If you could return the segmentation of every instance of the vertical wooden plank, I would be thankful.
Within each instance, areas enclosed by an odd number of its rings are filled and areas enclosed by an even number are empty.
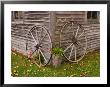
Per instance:
[[[84,20],[85,18],[84,22],[87,23],[87,11],[85,11],[85,15]]]
[[[22,15],[23,19],[22,20],[24,25],[24,21],[25,13],[26,12],[22,11]]]
[[[54,43],[54,37],[56,25],[55,22],[56,24],[56,18],[55,11],[51,11],[49,12],[50,16],[50,21],[49,28],[52,41],[53,45]]]

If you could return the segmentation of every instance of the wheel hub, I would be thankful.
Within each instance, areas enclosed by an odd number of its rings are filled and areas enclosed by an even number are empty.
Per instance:
[[[71,42],[75,45],[79,45],[76,43],[78,42],[76,38],[75,37],[74,35],[71,40],[73,41]]]
[[[37,50],[41,47],[40,44],[37,44],[35,47]]]

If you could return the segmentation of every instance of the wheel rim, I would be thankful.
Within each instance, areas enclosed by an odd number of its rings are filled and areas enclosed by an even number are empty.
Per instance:
[[[73,21],[69,21],[71,22],[67,22],[63,27],[61,30],[60,35],[60,47],[64,48],[64,54],[63,54],[65,58],[69,60],[71,62],[78,62],[79,61],[85,56],[87,47],[87,40],[85,32],[83,27],[79,24]]]
[[[28,53],[28,57],[31,58],[33,58],[34,59],[36,64],[40,66],[44,66],[48,64],[50,60],[51,56],[52,43],[51,40],[50,35],[46,28],[47,27],[41,26],[37,26],[37,25],[33,27],[32,27],[27,36],[28,38],[26,48]]]

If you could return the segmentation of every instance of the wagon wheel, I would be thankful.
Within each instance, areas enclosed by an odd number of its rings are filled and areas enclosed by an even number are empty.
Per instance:
[[[26,49],[29,54],[28,55],[29,58],[34,59],[36,65],[40,66],[44,66],[48,64],[51,58],[51,54],[52,44],[49,32],[47,31],[46,27],[42,26],[36,26],[32,27],[32,28],[29,32],[27,37],[28,39],[26,45]]]
[[[71,62],[78,62],[79,61],[85,56],[87,47],[87,40],[86,35],[84,29],[81,25],[76,22],[72,21],[70,21],[66,23],[61,30],[60,35],[60,47],[64,48],[64,57],[66,58]]]

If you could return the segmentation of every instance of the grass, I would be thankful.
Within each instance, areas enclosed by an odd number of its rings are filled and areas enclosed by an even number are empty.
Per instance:
[[[51,65],[45,66],[47,67],[42,67],[40,68],[34,64],[29,60],[26,58],[16,54],[12,52],[11,65],[11,70],[12,74],[10,74],[14,77],[99,77],[100,75],[100,55],[99,51],[95,51],[90,53],[89,53],[79,62],[78,63],[78,64],[68,62],[61,64],[61,66],[57,68],[55,68]]]

